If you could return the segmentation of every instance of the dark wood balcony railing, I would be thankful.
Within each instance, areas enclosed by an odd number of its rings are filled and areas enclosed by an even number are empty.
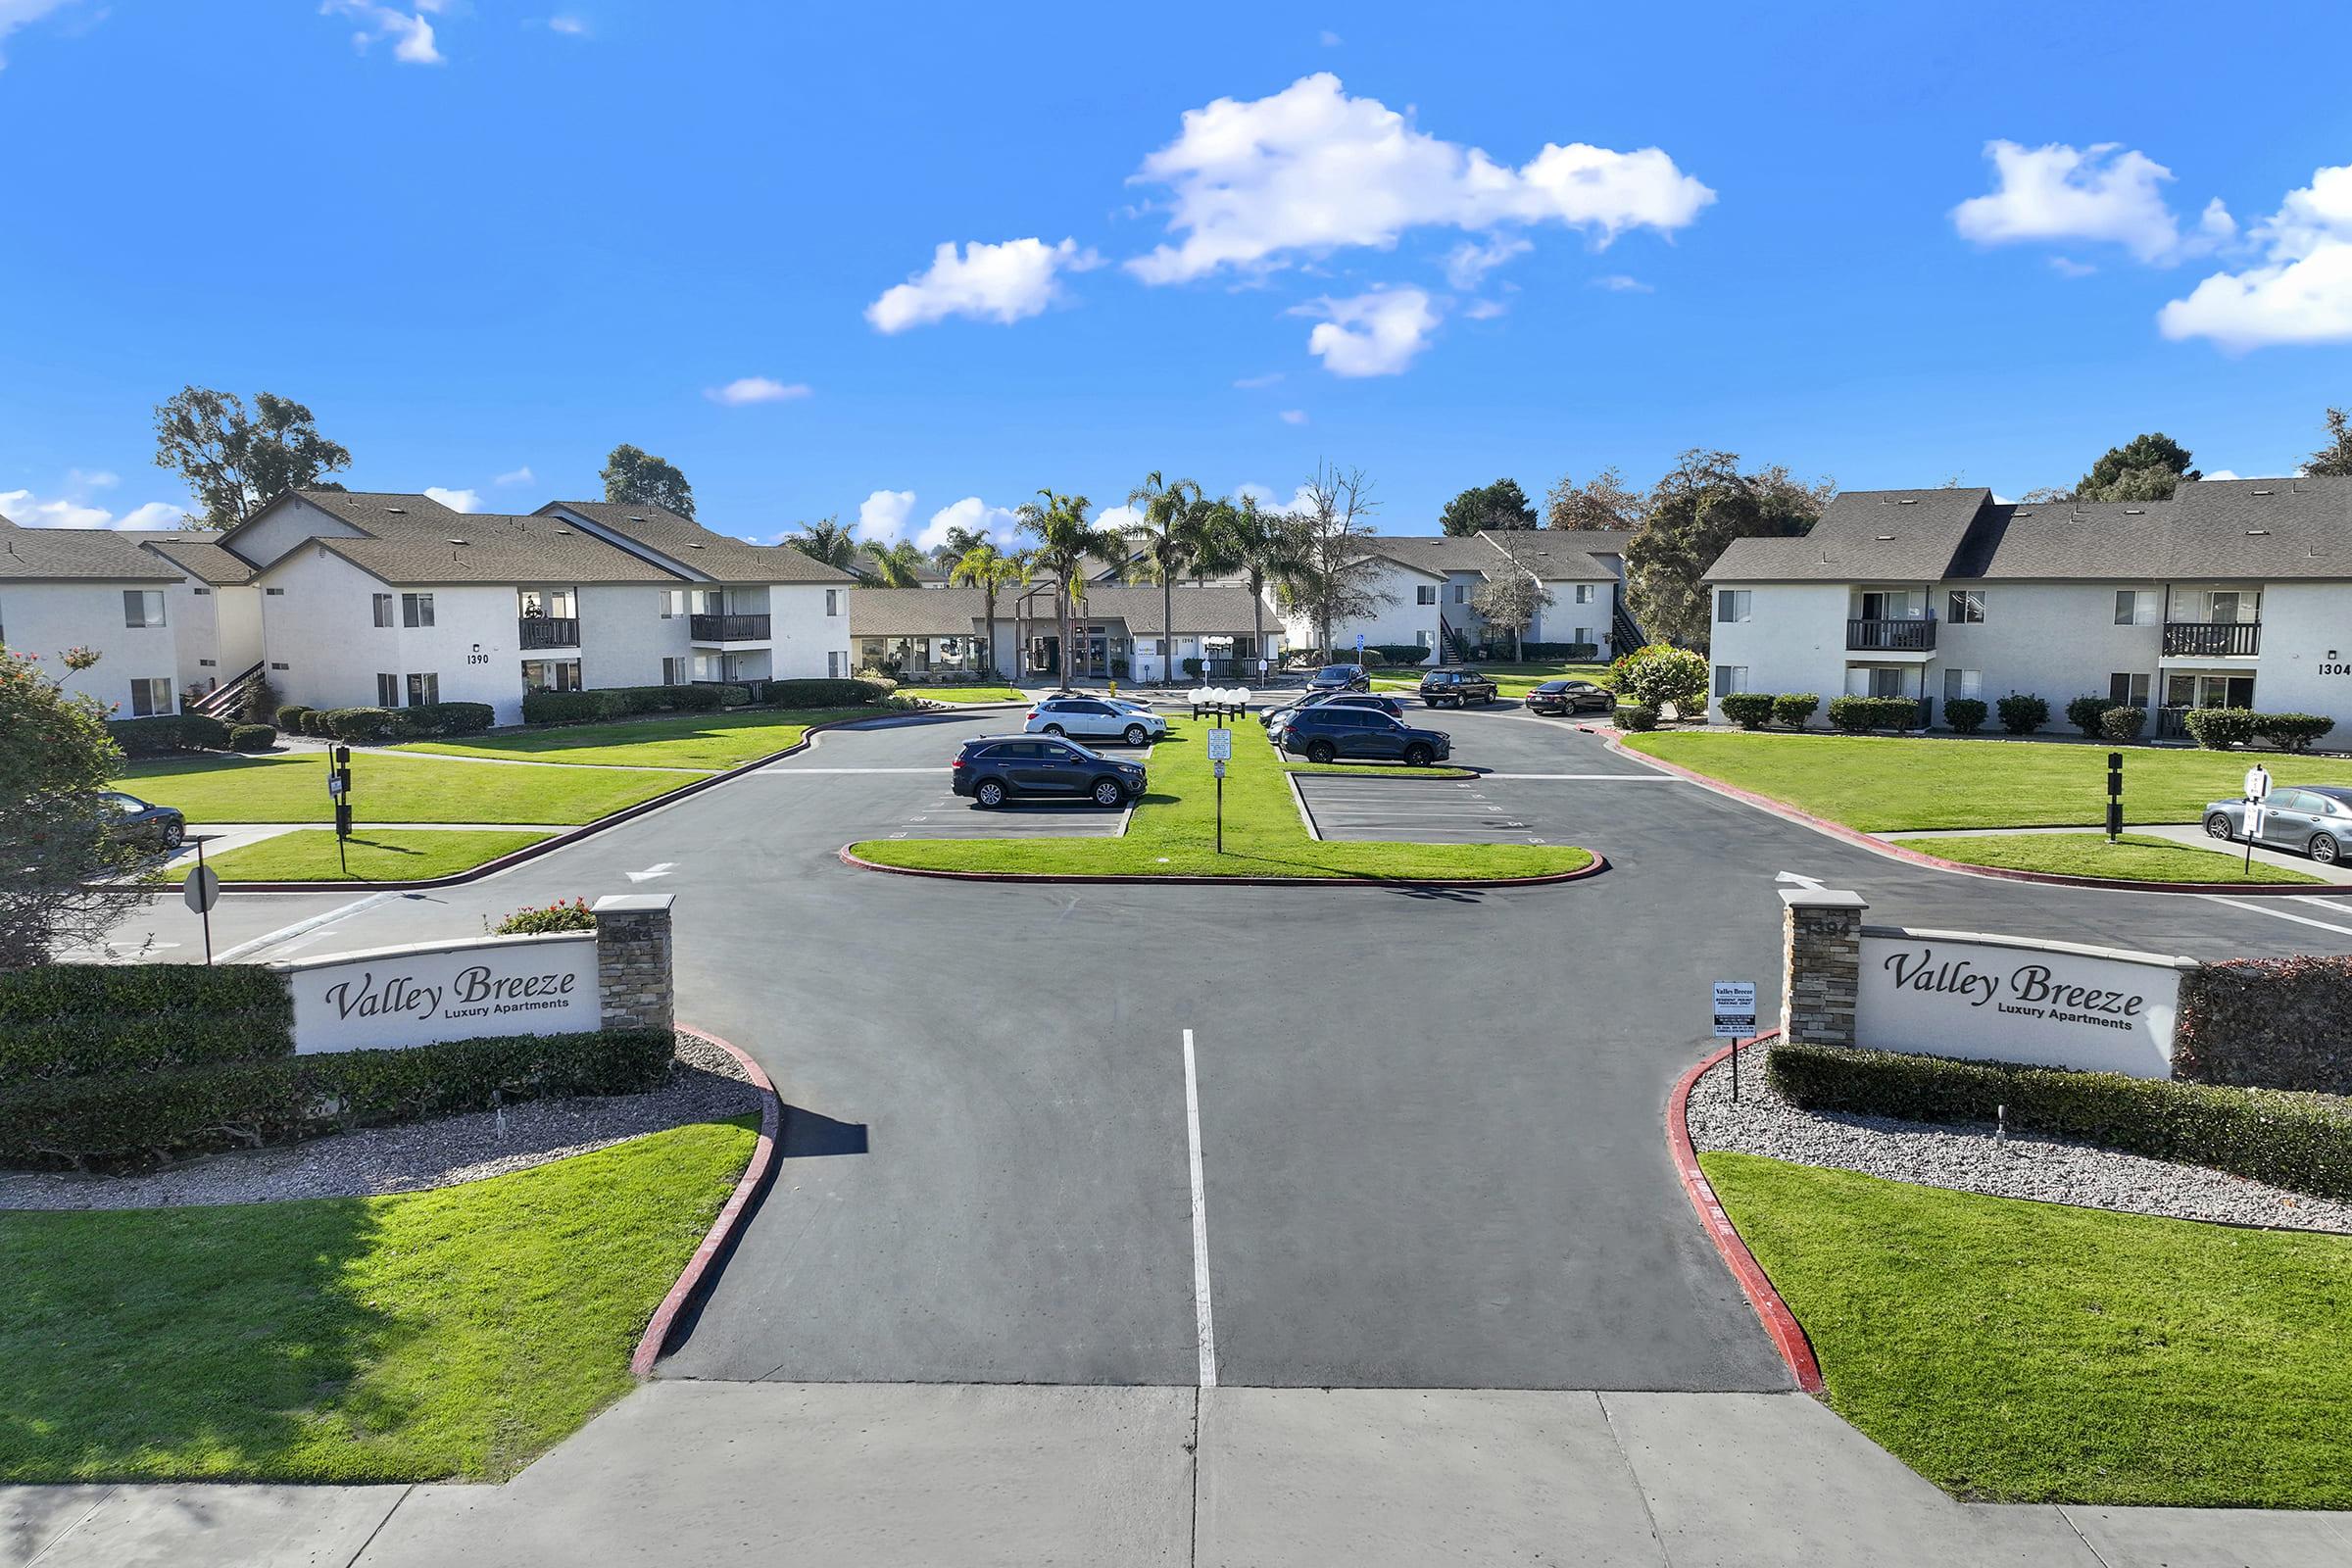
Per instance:
[[[522,616],[518,621],[520,648],[525,651],[579,647],[579,620],[575,617]]]
[[[1933,651],[1936,645],[1936,621],[1932,618],[1910,619],[1848,619],[1846,648],[1850,651]]]
[[[2214,658],[2256,656],[2259,652],[2261,622],[2167,622],[2164,627],[2163,654],[2169,657]]]
[[[770,616],[764,613],[753,614],[724,614],[697,613],[690,616],[690,635],[696,641],[714,642],[764,640],[770,638]]]

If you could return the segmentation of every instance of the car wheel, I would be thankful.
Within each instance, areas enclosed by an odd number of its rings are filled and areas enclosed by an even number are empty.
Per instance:
[[[1051,723],[1044,727],[1043,733],[1054,736],[1060,737],[1065,734],[1063,727],[1056,723]]]
[[[1330,764],[1336,757],[1336,749],[1329,741],[1318,740],[1310,743],[1307,749],[1307,754],[1309,760],[1318,764]]]
[[[1403,760],[1408,766],[1419,767],[1428,766],[1434,760],[1434,755],[1427,745],[1415,744],[1406,749]]]
[[[2321,864],[2333,864],[2338,860],[2340,850],[2336,840],[2329,834],[2320,834],[2311,839],[2308,849],[2309,857]]]
[[[2214,812],[2206,818],[2204,826],[2209,836],[2229,842],[2233,836],[2232,827],[2227,815],[2221,812]]]
[[[1122,804],[1124,793],[1122,786],[1114,779],[1105,778],[1096,781],[1092,791],[1093,798],[1098,805],[1106,808],[1115,808]]]
[[[1140,724],[1130,724],[1124,731],[1124,743],[1131,747],[1139,747],[1143,745],[1147,737],[1146,729]]]
[[[184,823],[173,820],[166,825],[163,836],[163,844],[166,852],[174,852],[181,847],[184,839]]]
[[[982,808],[994,809],[1002,806],[1005,799],[1005,790],[1000,781],[991,779],[981,781],[975,788],[975,800]]]

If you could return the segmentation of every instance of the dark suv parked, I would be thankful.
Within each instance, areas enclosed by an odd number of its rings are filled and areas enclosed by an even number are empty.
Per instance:
[[[1319,669],[1308,681],[1308,691],[1369,691],[1369,672],[1365,666],[1357,663],[1329,664]]]
[[[1441,668],[1427,672],[1420,683],[1417,693],[1425,705],[1433,708],[1448,702],[1457,709],[1471,702],[1485,707],[1496,701],[1497,689],[1493,680],[1476,670]]]
[[[1528,711],[1539,713],[1569,714],[1585,710],[1612,712],[1616,703],[1615,694],[1591,682],[1571,679],[1556,679],[1543,682],[1531,689],[1524,701]]]
[[[977,738],[965,743],[952,763],[952,788],[955,795],[972,798],[981,808],[994,808],[1016,797],[1081,797],[1106,808],[1117,808],[1143,796],[1148,782],[1145,766],[1103,756],[1076,743],[1043,734]]]
[[[1319,763],[1348,759],[1401,760],[1411,766],[1425,766],[1449,757],[1450,738],[1444,732],[1410,726],[1375,710],[1327,704],[1297,711],[1281,734],[1282,750]]]

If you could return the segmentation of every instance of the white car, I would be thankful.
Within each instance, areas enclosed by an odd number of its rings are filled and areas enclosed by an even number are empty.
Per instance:
[[[1078,740],[1117,741],[1137,747],[1165,736],[1167,726],[1165,718],[1138,706],[1121,701],[1077,697],[1055,697],[1041,701],[1029,711],[1024,727],[1025,732],[1058,735]]]

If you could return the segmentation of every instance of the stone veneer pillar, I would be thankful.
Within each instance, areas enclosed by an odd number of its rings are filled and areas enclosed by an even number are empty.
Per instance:
[[[1856,1017],[1862,915],[1868,905],[1856,892],[1786,887],[1779,892],[1785,906],[1782,1039],[1793,1043],[1850,1047],[1856,1045]]]
[[[672,914],[674,895],[610,895],[600,898],[590,909],[596,921],[600,1001],[604,1028],[671,1031],[675,1022],[672,956]]]

